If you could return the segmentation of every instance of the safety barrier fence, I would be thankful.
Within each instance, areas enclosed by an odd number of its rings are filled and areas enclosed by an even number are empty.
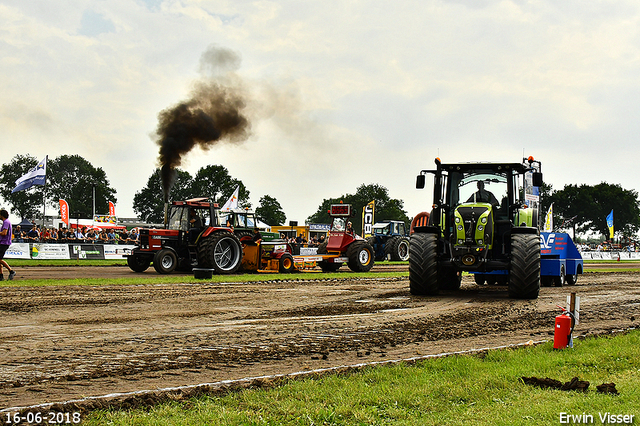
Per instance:
[[[110,259],[124,259],[123,255],[118,253],[117,250],[121,252],[126,248],[133,249],[135,245],[95,244],[75,244],[71,243],[67,244],[43,243],[13,243],[8,249],[4,257],[8,259],[91,259],[99,260]]]

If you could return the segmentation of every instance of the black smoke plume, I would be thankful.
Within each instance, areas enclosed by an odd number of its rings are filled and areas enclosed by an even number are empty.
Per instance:
[[[245,91],[241,82],[234,72],[239,66],[240,60],[238,55],[230,50],[212,46],[201,56],[201,71],[207,73],[207,77],[196,83],[189,99],[160,112],[157,132],[158,138],[157,142],[160,147],[159,158],[165,202],[169,201],[169,194],[175,180],[177,167],[181,165],[183,156],[197,146],[206,150],[223,141],[230,142],[242,142],[251,135],[251,125],[245,110],[247,106]]]

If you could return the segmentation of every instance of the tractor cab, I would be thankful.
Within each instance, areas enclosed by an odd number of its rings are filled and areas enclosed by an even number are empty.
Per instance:
[[[195,245],[199,236],[203,231],[211,226],[218,227],[218,218],[216,213],[218,205],[210,202],[205,198],[199,198],[185,201],[174,201],[171,205],[165,229],[178,231],[178,239],[182,244],[189,245]]]
[[[405,223],[401,221],[385,221],[383,222],[377,223],[372,226],[373,235],[378,236],[401,235],[403,236],[407,235],[405,229]]]

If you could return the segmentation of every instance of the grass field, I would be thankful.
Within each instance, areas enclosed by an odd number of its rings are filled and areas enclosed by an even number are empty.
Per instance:
[[[561,416],[575,415],[588,420],[593,415],[593,424],[602,424],[599,417],[607,414],[633,416],[634,424],[640,423],[640,332],[634,331],[615,337],[593,338],[577,341],[575,349],[553,351],[551,343],[516,349],[490,351],[483,356],[453,356],[422,361],[413,365],[401,364],[392,366],[372,367],[354,373],[294,381],[273,388],[246,390],[219,397],[204,396],[184,402],[178,402],[129,411],[103,411],[91,413],[83,424],[92,425],[387,425],[561,425]],[[587,393],[536,388],[523,383],[521,376],[549,377],[564,382],[576,376],[591,383]],[[619,395],[596,393],[596,384],[615,382]]]

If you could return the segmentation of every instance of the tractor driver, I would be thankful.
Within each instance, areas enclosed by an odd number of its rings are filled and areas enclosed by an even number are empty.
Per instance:
[[[351,221],[348,221],[347,224],[346,229],[346,233],[352,235],[354,235],[354,233]]]
[[[189,238],[190,242],[194,242],[199,234],[203,226],[202,219],[196,212],[192,207],[189,211],[190,218],[189,221]]]
[[[498,206],[500,204],[496,198],[493,193],[485,189],[485,185],[483,181],[478,181],[477,184],[478,191],[475,192],[466,202],[482,202],[489,203],[494,206]]]

